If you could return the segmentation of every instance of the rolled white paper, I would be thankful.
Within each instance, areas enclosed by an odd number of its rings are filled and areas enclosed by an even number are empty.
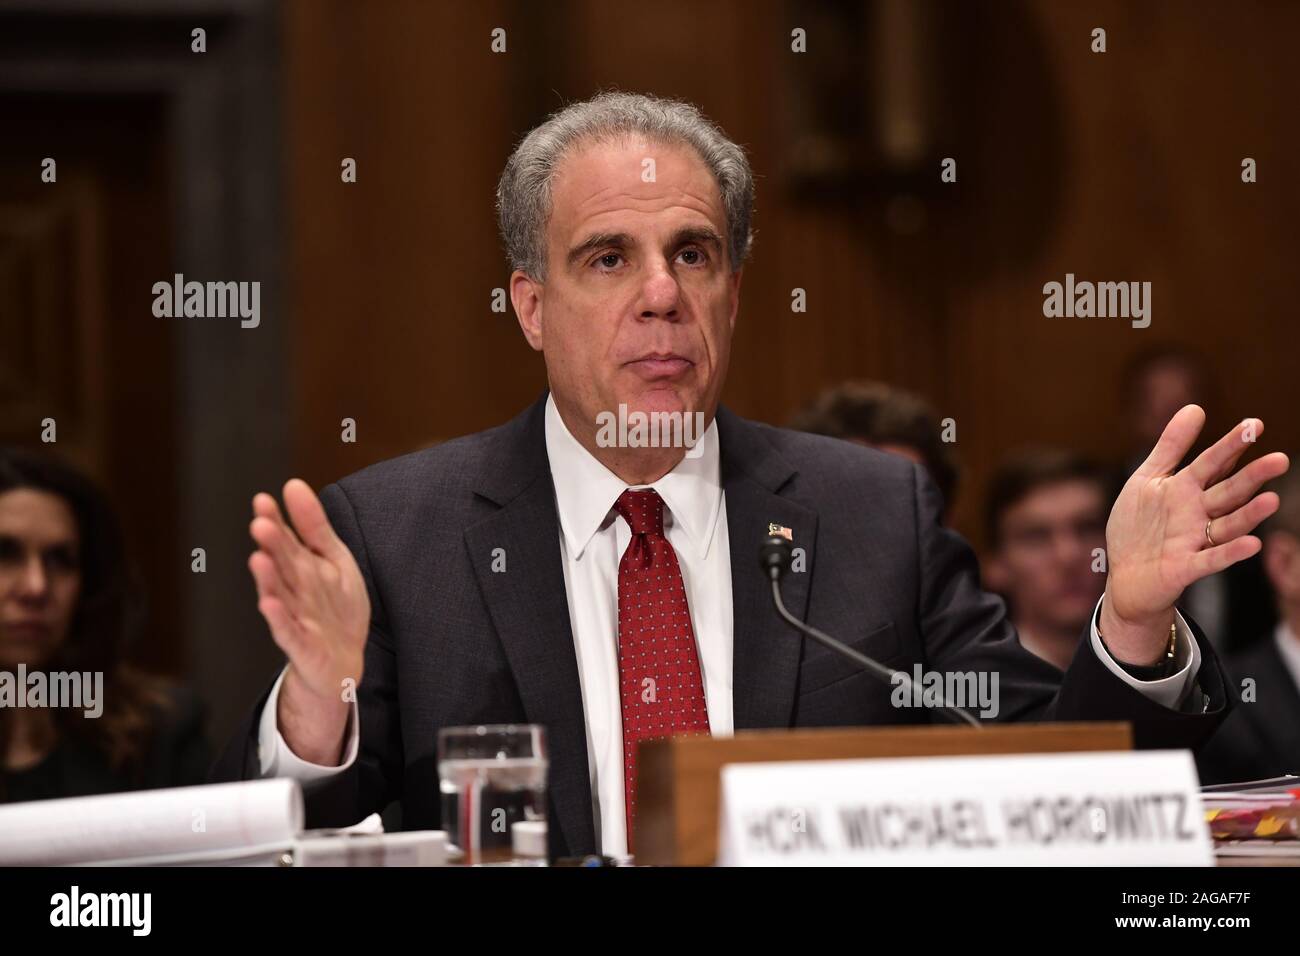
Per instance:
[[[0,807],[0,865],[60,865],[174,855],[182,856],[244,847],[287,846],[302,832],[305,811],[299,782],[285,777],[260,780],[28,802]]]

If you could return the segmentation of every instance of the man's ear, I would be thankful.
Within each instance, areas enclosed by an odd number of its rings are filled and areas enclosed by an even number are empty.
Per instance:
[[[543,285],[532,278],[522,271],[517,270],[512,273],[510,280],[510,296],[522,331],[530,346],[537,351],[542,351],[543,345],[542,321],[543,317]]]
[[[738,313],[738,309],[740,300],[740,291],[743,274],[743,267],[733,272],[730,278],[731,288],[731,309],[729,317],[729,325],[733,332]]]

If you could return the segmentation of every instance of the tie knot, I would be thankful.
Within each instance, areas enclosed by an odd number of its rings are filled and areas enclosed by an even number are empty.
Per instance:
[[[615,503],[614,508],[628,523],[633,534],[663,534],[663,502],[655,490],[651,489],[636,490],[628,489],[621,494]]]

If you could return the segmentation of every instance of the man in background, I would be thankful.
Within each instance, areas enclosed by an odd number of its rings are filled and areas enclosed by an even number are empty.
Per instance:
[[[792,420],[791,427],[803,431],[842,439],[902,456],[923,466],[943,496],[945,522],[952,509],[958,485],[960,470],[950,444],[943,440],[941,424],[928,403],[917,395],[895,387],[872,381],[849,381],[829,388]]]
[[[986,531],[989,550],[983,566],[986,586],[1005,597],[1022,646],[1064,671],[1078,649],[1081,632],[1105,587],[1105,527],[1110,495],[1101,469],[1083,457],[1063,450],[1037,449],[1022,452],[1007,460],[994,474],[986,499]]]
[[[1120,483],[1136,470],[1153,448],[1170,419],[1183,406],[1192,402],[1207,407],[1220,407],[1219,388],[1201,356],[1186,347],[1170,344],[1153,346],[1136,354],[1127,364],[1120,383],[1130,432]],[[1243,648],[1256,639],[1269,633],[1275,624],[1272,597],[1257,555],[1214,575],[1200,579],[1185,591],[1180,606],[1205,627],[1215,648],[1228,653]],[[1201,450],[1194,445],[1189,457]]]
[[[1132,357],[1125,366],[1121,384],[1130,430],[1129,441],[1125,461],[1125,477],[1137,468],[1154,447],[1166,424],[1182,406],[1193,403],[1204,405],[1217,397],[1210,378],[1200,357],[1189,349],[1172,345],[1161,345],[1142,350]]]
[[[1274,486],[1282,501],[1278,512],[1261,527],[1263,569],[1274,593],[1279,620],[1270,633],[1225,658],[1225,668],[1229,677],[1228,691],[1239,704],[1197,757],[1203,783],[1235,782],[1300,772],[1300,479],[1288,475]]]

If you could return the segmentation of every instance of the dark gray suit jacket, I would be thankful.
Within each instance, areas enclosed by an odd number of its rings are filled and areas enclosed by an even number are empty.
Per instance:
[[[435,744],[440,726],[532,721],[547,726],[550,749],[550,849],[555,857],[591,852],[596,846],[582,702],[562,569],[557,511],[545,443],[544,397],[517,418],[497,428],[367,468],[323,489],[322,500],[337,532],[356,556],[370,592],[373,620],[359,692],[361,751],[353,767],[307,797],[311,826],[347,825],[400,799],[404,828],[437,828],[441,821]],[[733,705],[735,729],[906,724],[943,720],[927,710],[891,707],[891,689],[801,636],[778,618],[756,554],[771,522],[793,529],[795,544],[806,549],[807,571],[787,575],[782,594],[792,613],[894,668],[999,672],[1000,720],[1133,720],[1139,746],[1194,746],[1212,731],[1226,709],[1223,683],[1213,651],[1201,635],[1200,692],[1192,692],[1189,713],[1177,713],[1149,701],[1106,669],[1085,642],[1066,675],[1020,647],[1001,600],[980,590],[976,559],[962,538],[939,525],[940,495],[921,469],[902,458],[838,440],[757,424],[720,409],[717,415],[731,557],[734,617]],[[216,780],[256,775],[256,734],[265,692],[214,771]],[[493,551],[506,552],[507,572],[492,572]]]
[[[1232,712],[1198,755],[1197,762],[1203,784],[1228,783],[1300,773],[1300,693],[1278,649],[1272,634],[1268,634],[1246,649],[1225,657],[1230,693],[1237,703]],[[1240,702],[1242,679],[1254,679],[1254,701]]]

